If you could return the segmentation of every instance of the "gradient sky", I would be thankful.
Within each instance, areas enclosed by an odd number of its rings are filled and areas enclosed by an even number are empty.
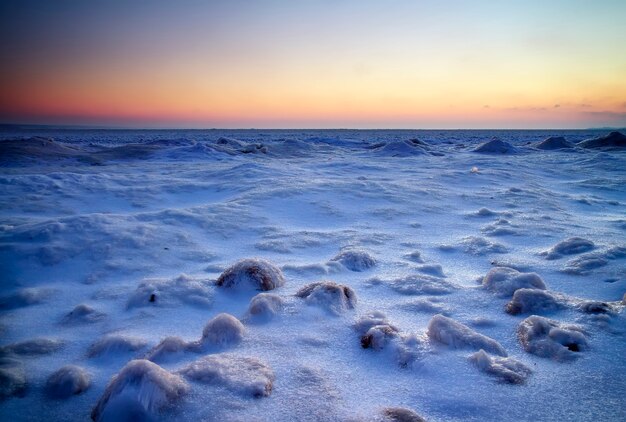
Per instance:
[[[0,1],[0,123],[65,124],[132,127],[249,128],[582,128],[604,126],[626,126],[626,1],[529,0],[521,1],[299,0],[149,1]]]

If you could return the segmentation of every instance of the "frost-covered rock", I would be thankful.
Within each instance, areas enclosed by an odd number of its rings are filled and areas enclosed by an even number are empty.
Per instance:
[[[131,361],[116,375],[109,382],[103,394],[91,413],[91,418],[95,421],[144,420],[153,420],[161,410],[173,404],[183,396],[188,390],[188,385],[179,375],[170,373],[156,364],[147,360],[140,359]]]
[[[355,292],[350,287],[330,281],[323,281],[309,284],[300,289],[296,294],[297,297],[304,299],[307,304],[321,307],[335,314],[339,314],[355,307],[357,300]]]
[[[488,272],[482,280],[482,284],[484,288],[497,294],[502,297],[511,297],[515,291],[522,288],[546,290],[546,285],[540,276],[535,273],[524,273],[508,267],[495,267]]]
[[[572,237],[559,242],[549,250],[542,254],[549,260],[559,259],[565,255],[572,255],[587,252],[595,248],[595,244],[590,240],[579,237]]]
[[[225,346],[237,344],[243,339],[245,329],[243,325],[238,319],[231,315],[226,313],[221,313],[208,321],[203,330],[201,340],[200,340],[203,345],[214,346]]]
[[[506,312],[513,315],[533,313],[538,314],[555,311],[564,308],[566,304],[565,299],[545,290],[522,288],[515,291],[511,300],[505,307]]]
[[[330,261],[338,262],[351,271],[359,272],[364,271],[373,267],[376,265],[376,261],[374,257],[366,251],[357,249],[348,249],[342,251]]]
[[[106,314],[100,312],[89,306],[85,304],[78,304],[74,309],[64,316],[62,323],[70,325],[72,324],[91,323],[97,322],[105,318]]]
[[[83,368],[73,365],[67,365],[54,372],[47,380],[45,389],[47,394],[51,397],[59,399],[67,398],[71,396],[80,394],[88,389],[91,383],[90,376]]]
[[[535,148],[543,150],[549,150],[570,149],[574,146],[563,137],[559,136],[553,136],[549,137],[535,145]]]
[[[415,335],[401,333],[398,328],[391,324],[382,312],[375,311],[362,316],[353,326],[360,336],[360,343],[362,348],[367,349],[371,349],[378,352],[386,352],[396,363],[402,367],[408,366],[419,360],[422,356],[425,348],[423,340]]]
[[[475,148],[474,152],[482,153],[497,154],[512,154],[517,152],[517,150],[514,146],[507,142],[497,139],[492,140],[484,143]]]
[[[558,361],[563,361],[575,358],[577,353],[583,350],[587,347],[587,340],[583,329],[577,326],[563,324],[557,321],[539,316],[534,315],[527,318],[521,322],[518,328],[518,338],[524,349],[528,352],[544,358],[551,358]]]
[[[259,359],[250,357],[242,357],[230,354],[208,355],[193,362],[178,372],[188,379],[208,384],[225,387],[238,394],[249,397],[261,397],[270,395],[275,377],[271,367]]]
[[[577,303],[576,307],[579,311],[588,314],[599,314],[616,315],[617,310],[614,304],[610,304],[605,302],[590,300],[584,300]]]
[[[454,349],[472,349],[476,350],[483,349],[491,353],[501,356],[507,356],[505,349],[496,341],[471,329],[465,325],[445,316],[439,314],[432,317],[428,325],[427,336],[432,340]]]
[[[147,353],[143,358],[155,362],[162,361],[174,355],[194,348],[180,337],[171,336],[164,339]]]
[[[577,146],[584,148],[622,148],[626,147],[626,135],[623,134],[617,131],[613,131],[607,135],[595,138],[585,140],[578,143]]]
[[[283,299],[277,295],[269,293],[259,293],[251,299],[246,315],[251,320],[258,322],[268,321],[280,313],[283,307],[284,303]]]
[[[103,337],[91,345],[86,355],[91,358],[106,355],[110,355],[133,352],[143,349],[148,343],[143,339],[136,337],[114,334],[110,334]]]
[[[513,384],[524,384],[532,371],[526,365],[510,357],[492,357],[482,349],[468,357],[471,362],[476,365],[479,370],[497,378],[503,382]]]
[[[261,259],[252,258],[250,259],[244,259],[237,262],[222,273],[217,280],[216,285],[221,287],[246,290],[260,290],[265,291],[272,290],[284,285],[285,281],[284,277],[280,269],[271,263]]]
[[[148,279],[141,282],[127,303],[128,308],[148,306],[175,306],[181,303],[185,303],[205,307],[211,306],[213,293],[212,288],[207,280],[201,280],[192,278],[184,274],[175,278],[167,280],[161,279]]]
[[[414,262],[419,263],[423,263],[424,261],[421,255],[420,251],[414,251],[410,253],[406,255],[405,254],[405,258]]]
[[[23,365],[21,362],[13,357],[0,355],[0,402],[5,399],[11,397],[22,397],[26,394],[27,386],[27,380]]]
[[[65,345],[64,341],[57,339],[38,338],[15,343],[0,347],[0,356],[10,355],[11,354],[25,356],[33,356],[51,354],[61,349]]]
[[[389,408],[384,408],[381,412],[383,422],[425,422],[425,419],[420,416],[412,410],[407,408],[397,407],[387,407]]]
[[[442,295],[451,293],[459,287],[441,278],[423,274],[416,274],[401,278],[390,280],[383,280],[376,278],[368,279],[366,284],[373,286],[384,284],[387,285],[395,291],[404,295]]]

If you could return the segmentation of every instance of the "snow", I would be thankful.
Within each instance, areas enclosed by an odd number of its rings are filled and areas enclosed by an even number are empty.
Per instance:
[[[626,147],[626,136],[620,132],[614,131],[607,135],[589,139],[580,142],[576,145],[583,148],[622,148]]]
[[[59,369],[52,374],[51,374],[46,383],[46,391],[49,396],[58,399],[65,399],[73,395],[81,394],[89,388],[90,384],[90,376],[83,368],[73,365],[68,365]]]
[[[0,129],[0,398],[0,420],[88,420],[93,409],[100,420],[233,420],[276,421],[305,420],[409,420],[417,416],[430,421],[493,420],[621,420],[625,392],[626,244],[626,170],[623,147],[585,148],[579,142],[606,136],[605,131],[365,131],[267,130],[129,131],[128,130]],[[70,364],[89,376],[89,387],[64,399],[52,399],[46,384],[54,373]],[[537,148],[541,140],[560,136],[573,146],[567,152]],[[496,138],[510,145],[502,153],[475,153],[475,148]],[[195,363],[208,381],[190,379],[181,372]],[[69,374],[67,385],[82,386],[82,376]]]
[[[551,136],[540,142],[534,147],[542,150],[556,150],[569,149],[573,148],[573,145],[567,141],[564,137],[558,136]]]

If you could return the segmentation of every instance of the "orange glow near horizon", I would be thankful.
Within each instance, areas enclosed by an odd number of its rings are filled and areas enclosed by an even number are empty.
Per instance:
[[[626,42],[622,21],[626,5],[608,1],[613,9],[578,5],[580,9],[551,7],[569,19],[568,25],[556,22],[547,9],[543,18],[535,14],[541,4],[527,4],[525,10],[510,10],[512,6],[496,8],[490,3],[471,6],[456,3],[459,15],[449,16],[447,8],[437,4],[394,1],[385,7],[374,1],[360,3],[348,0],[334,7],[305,3],[299,6],[264,0],[247,10],[220,1],[199,7],[193,14],[161,4],[153,10],[119,10],[108,17],[83,4],[79,10],[42,13],[42,33],[20,33],[31,28],[10,26],[2,31],[15,43],[3,45],[2,56],[9,65],[0,70],[0,120],[5,123],[79,124],[140,127],[228,127],[499,128],[583,128],[591,126],[626,126],[626,57],[619,50]],[[150,20],[167,22],[160,31]],[[361,20],[349,20],[355,12]]]

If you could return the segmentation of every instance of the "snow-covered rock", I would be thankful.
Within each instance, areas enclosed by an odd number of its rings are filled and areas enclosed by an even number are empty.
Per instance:
[[[26,374],[22,362],[11,356],[0,356],[0,402],[10,397],[22,397],[26,394],[27,388],[27,383]]]
[[[140,359],[131,361],[116,375],[110,380],[103,394],[91,413],[91,418],[95,421],[142,420],[148,421],[156,418],[161,410],[175,403],[188,391],[188,385],[179,375],[171,373],[154,363],[147,360]]]
[[[525,383],[528,377],[533,372],[526,365],[510,357],[503,357],[491,356],[482,349],[470,356],[469,359],[480,371],[495,377],[502,382],[513,384],[521,384]]]
[[[73,365],[68,365],[59,369],[52,374],[51,374],[46,383],[46,392],[51,397],[59,399],[64,399],[74,395],[81,394],[89,388],[91,381],[89,374],[83,368]]]
[[[285,281],[284,277],[280,269],[270,262],[261,259],[252,258],[241,260],[237,262],[222,273],[217,280],[216,285],[220,287],[247,290],[260,290],[265,291],[272,290],[284,285]]]
[[[518,337],[521,344],[526,351],[541,357],[553,359],[559,361],[569,360],[576,357],[577,353],[581,352],[587,348],[587,340],[583,329],[575,325],[571,325],[563,324],[557,321],[539,316],[534,315],[527,318],[521,322],[518,328]]]
[[[203,330],[202,335],[201,342],[203,345],[214,346],[224,346],[233,345],[239,343],[243,338],[245,331],[243,324],[238,319],[231,315],[226,313],[221,313],[208,321]]]
[[[505,307],[506,312],[513,315],[530,313],[539,314],[550,312],[565,308],[567,302],[564,298],[546,290],[522,288],[515,291],[511,300]]]
[[[595,138],[585,140],[578,143],[577,146],[584,148],[622,148],[626,147],[626,135],[623,134],[617,131],[613,131],[607,135]]]
[[[330,261],[339,262],[349,270],[359,272],[364,271],[373,267],[376,265],[376,260],[371,254],[366,251],[357,249],[347,249],[342,251]]]
[[[304,299],[307,304],[323,308],[334,314],[339,314],[355,307],[357,300],[356,293],[350,287],[330,281],[322,281],[309,284],[300,289],[296,294],[297,297]]]
[[[280,313],[284,305],[283,299],[277,295],[269,293],[259,293],[251,299],[246,315],[248,319],[257,322],[264,322],[271,319]]]
[[[438,314],[433,316],[428,325],[427,335],[431,340],[447,346],[453,349],[469,349],[478,350],[483,349],[488,352],[502,356],[507,356],[505,349],[495,340],[490,338],[475,331],[465,325],[442,315]]]
[[[70,325],[72,324],[91,323],[100,321],[106,317],[106,314],[98,311],[88,305],[84,304],[78,304],[74,309],[64,316],[61,323]]]
[[[535,273],[524,273],[508,267],[495,267],[488,272],[482,280],[482,284],[484,288],[497,294],[502,297],[511,297],[516,290],[523,288],[546,290],[545,282]]]
[[[37,338],[19,342],[0,347],[0,356],[11,355],[11,354],[25,356],[34,356],[51,354],[59,350],[64,347],[65,343],[63,340],[46,338]]]
[[[425,422],[425,419],[420,416],[414,411],[410,409],[401,407],[386,407],[381,412],[382,418],[383,416],[382,422]]]
[[[566,255],[572,255],[587,252],[595,248],[595,244],[590,240],[579,237],[572,237],[559,242],[549,250],[543,253],[547,260],[551,260],[558,259]]]
[[[91,345],[88,350],[87,356],[91,358],[106,355],[115,355],[121,353],[125,353],[134,352],[142,349],[148,344],[145,340],[141,338],[117,334],[110,334],[103,337]]]
[[[183,303],[195,305],[203,307],[209,307],[212,302],[213,291],[211,286],[207,280],[195,279],[184,274],[172,279],[148,279],[141,282],[129,300],[127,306],[129,308],[149,306],[158,306],[171,307]]]
[[[570,149],[574,146],[563,137],[559,136],[553,136],[547,138],[535,145],[535,148],[543,150],[551,150]]]

